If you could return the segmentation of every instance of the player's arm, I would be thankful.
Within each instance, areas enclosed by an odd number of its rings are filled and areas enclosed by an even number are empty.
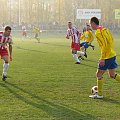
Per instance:
[[[7,43],[0,42],[1,46],[4,47]]]
[[[9,48],[10,61],[12,61],[12,47],[13,41],[12,43],[12,38],[10,38],[8,42]]]
[[[94,37],[92,31],[90,33],[91,41],[90,41],[91,43],[94,39]]]
[[[9,44],[9,51],[10,57],[10,61],[12,61],[12,44]]]
[[[66,38],[69,39],[70,37],[69,31],[67,31],[67,33]]]
[[[102,45],[101,58],[102,59],[104,59],[106,57],[106,53],[112,50],[110,49],[113,45],[114,44],[112,35],[111,34],[109,30],[107,29],[103,29],[105,30],[101,31],[101,34],[104,40],[104,44]]]
[[[66,38],[69,39],[69,36],[67,35],[66,34]]]
[[[80,40],[85,40],[85,34],[84,33],[80,36]]]

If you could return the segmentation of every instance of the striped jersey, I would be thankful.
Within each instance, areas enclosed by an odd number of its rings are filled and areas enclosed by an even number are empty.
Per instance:
[[[1,43],[5,43],[5,48],[7,48],[7,43],[11,44],[12,43],[12,39],[11,35],[6,37],[4,36],[4,32],[0,32],[0,49],[2,47],[1,44]]]
[[[72,43],[80,43],[79,37],[80,37],[78,29],[76,27],[72,27],[71,29],[68,28],[67,32],[67,36],[70,37],[70,35],[72,39]]]

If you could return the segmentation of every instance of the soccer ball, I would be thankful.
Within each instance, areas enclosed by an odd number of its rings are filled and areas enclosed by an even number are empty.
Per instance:
[[[94,96],[97,92],[98,94],[98,86],[93,86],[91,90],[91,92]]]

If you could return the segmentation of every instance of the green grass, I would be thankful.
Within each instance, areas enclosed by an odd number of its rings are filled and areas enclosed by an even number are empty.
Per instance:
[[[75,62],[71,54],[69,44],[70,46],[70,41],[65,39],[61,37],[55,38],[42,38],[41,43],[37,43],[34,39],[30,40],[29,39],[23,40],[17,38],[14,40],[13,51],[13,60],[10,64],[8,74],[8,78],[6,82],[0,81],[0,120],[120,120],[120,85],[115,80],[111,80],[106,73],[104,76],[105,81],[104,84],[104,94],[105,98],[101,100],[91,99],[88,97],[90,94],[90,90],[92,86],[96,85],[96,75],[95,75],[97,67],[97,60],[98,62],[100,52],[96,42],[94,42],[95,47],[96,45],[94,52],[90,47],[88,50],[88,58],[79,65],[74,64]],[[117,62],[120,63],[120,48],[119,50],[120,39],[116,39],[116,44],[115,48],[117,52],[118,56],[117,58]],[[0,71],[2,74],[2,67],[3,61],[0,62],[1,68],[0,66]],[[120,66],[117,70],[118,73],[120,73]]]

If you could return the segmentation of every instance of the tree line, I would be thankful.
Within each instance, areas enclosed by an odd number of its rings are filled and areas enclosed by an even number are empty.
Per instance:
[[[101,9],[102,13],[102,22],[111,23],[111,22],[118,23],[120,22],[119,20],[115,20],[115,9],[118,9],[120,4],[120,0],[0,0],[1,4],[0,9],[1,12],[0,23],[7,23],[11,24],[12,23],[21,24],[22,22],[30,24],[48,24],[52,23],[61,25],[65,25],[67,21],[71,20],[72,21],[75,23],[79,23],[80,21],[76,19],[76,10],[79,9]]]

